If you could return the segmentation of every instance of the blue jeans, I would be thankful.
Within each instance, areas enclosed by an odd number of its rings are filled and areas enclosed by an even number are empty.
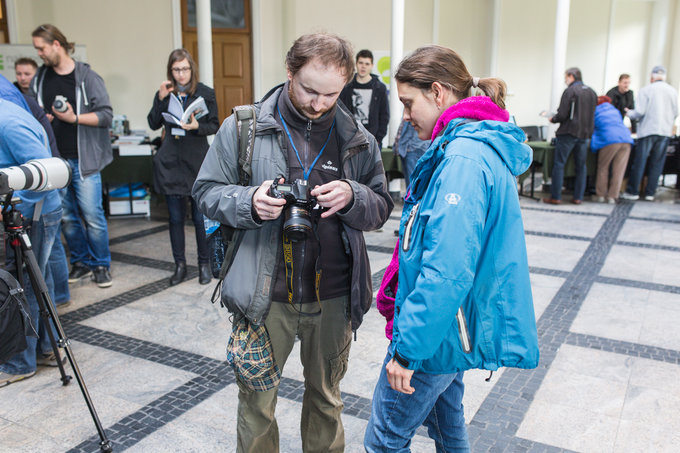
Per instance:
[[[47,331],[47,325],[40,316],[38,302],[29,279],[28,273],[24,271],[23,275],[24,281],[23,285],[29,308],[29,312],[32,322],[38,333],[39,337],[26,337],[28,346],[23,352],[15,354],[9,361],[0,366],[0,370],[12,374],[26,374],[36,370],[36,354],[48,353],[52,350]],[[43,213],[38,221],[33,223],[29,237],[39,269],[45,280],[51,300],[54,301],[54,288],[52,276],[48,265],[48,261],[62,216],[62,208],[47,213]],[[12,249],[8,248],[8,259],[14,260]],[[56,332],[50,321],[49,326],[56,338]]]
[[[69,275],[68,263],[64,248],[61,239],[61,229],[59,225],[49,259],[48,264],[54,283],[54,302],[59,305],[70,300],[70,293],[68,285],[68,273]]]
[[[80,177],[77,159],[69,159],[68,162],[72,169],[72,181],[68,187],[64,189],[63,199],[63,232],[70,250],[70,263],[80,263],[91,268],[98,266],[110,267],[110,256],[107,224],[102,203],[102,191],[101,176],[99,172],[91,175],[84,179]]]
[[[365,433],[364,446],[367,452],[408,452],[411,440],[420,425],[426,425],[429,435],[435,442],[437,452],[466,452],[470,451],[462,404],[464,389],[462,372],[450,374],[428,374],[416,371],[411,377],[411,386],[415,388],[415,392],[409,395],[394,391],[388,381],[385,367],[391,359],[389,352],[386,358],[373,396],[372,411]]]
[[[588,147],[586,139],[580,139],[574,136],[566,134],[557,136],[554,154],[554,162],[552,171],[551,198],[557,200],[561,200],[561,193],[564,177],[564,168],[570,154],[574,151],[575,177],[573,196],[573,200],[582,200],[584,195],[587,175],[586,162]]]
[[[203,216],[199,210],[197,204],[192,197],[179,195],[165,195],[169,216],[169,231],[173,256],[175,263],[186,262],[185,251],[185,243],[184,224],[186,213],[186,203],[189,198],[191,205],[192,218],[195,229],[198,257],[199,264],[207,264],[209,259],[209,255],[206,235],[204,225]]]
[[[669,137],[656,135],[643,137],[638,139],[633,152],[633,159],[628,182],[626,190],[629,194],[638,195],[641,182],[646,167],[648,168],[647,175],[648,179],[644,196],[654,196],[658,185],[659,178],[663,170],[669,141]]]
[[[422,152],[407,152],[405,157],[400,156],[402,162],[405,180],[406,186],[407,188],[410,184],[410,177],[413,172],[418,161],[420,157],[424,154],[426,150],[422,150]]]

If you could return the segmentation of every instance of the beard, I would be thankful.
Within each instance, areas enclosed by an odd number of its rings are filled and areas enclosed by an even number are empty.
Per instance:
[[[331,105],[329,108],[319,111],[313,110],[311,106],[307,107],[301,104],[296,97],[293,88],[293,82],[291,81],[288,88],[288,94],[291,102],[298,112],[307,118],[313,120],[319,118],[332,109],[336,104]]]
[[[42,58],[43,62],[44,62],[45,66],[52,67],[56,67],[59,65],[60,61],[60,57],[56,52],[53,56],[49,57],[46,56]]]

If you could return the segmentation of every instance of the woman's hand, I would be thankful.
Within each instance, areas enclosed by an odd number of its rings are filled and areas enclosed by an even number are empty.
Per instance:
[[[170,80],[166,80],[161,83],[158,94],[159,100],[162,100],[166,98],[173,89],[173,84]]]
[[[410,381],[414,371],[404,368],[393,358],[386,366],[387,375],[388,381],[393,390],[406,394],[411,394],[416,390],[410,386]]]
[[[194,130],[198,129],[199,125],[198,120],[196,120],[194,115],[192,112],[190,119],[188,123],[181,123],[181,128],[185,130]]]

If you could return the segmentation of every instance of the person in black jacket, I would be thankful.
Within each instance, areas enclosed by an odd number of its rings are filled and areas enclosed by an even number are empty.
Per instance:
[[[163,81],[154,97],[153,104],[147,118],[150,129],[155,130],[164,126],[162,144],[153,159],[154,177],[154,185],[157,192],[165,195],[169,216],[171,246],[176,269],[170,279],[170,285],[176,285],[184,280],[187,272],[185,253],[184,221],[186,213],[186,204],[190,201],[198,251],[199,284],[208,284],[211,280],[208,246],[204,226],[203,217],[191,195],[191,190],[199,170],[209,147],[206,136],[214,134],[219,126],[217,106],[214,90],[198,82],[197,66],[190,54],[184,48],[171,51],[167,66],[167,80]],[[192,113],[188,121],[177,124],[167,121],[162,114],[167,111],[172,96],[176,96],[184,110],[200,97],[204,98],[208,113],[196,111]]]
[[[581,72],[578,68],[568,68],[565,74],[565,82],[568,87],[563,93],[557,113],[549,119],[553,123],[561,123],[556,132],[556,138],[554,156],[554,163],[552,171],[551,197],[542,199],[545,203],[554,204],[560,204],[565,165],[570,154],[574,152],[576,178],[574,188],[572,204],[581,204],[584,195],[587,175],[586,160],[588,149],[588,141],[592,135],[594,128],[594,115],[597,102],[597,95],[592,89],[583,84]]]
[[[371,51],[365,49],[358,52],[356,58],[357,72],[353,78],[344,88],[340,95],[340,99],[355,117],[356,121],[362,124],[375,138],[380,146],[386,134],[390,116],[388,99],[386,87],[379,79],[377,75],[371,73],[373,66],[373,55]]]
[[[622,118],[626,118],[626,111],[635,109],[634,94],[630,87],[630,75],[624,73],[619,76],[618,84],[607,92],[607,96],[612,100],[612,104],[621,114]],[[631,131],[636,133],[636,121],[631,120]]]

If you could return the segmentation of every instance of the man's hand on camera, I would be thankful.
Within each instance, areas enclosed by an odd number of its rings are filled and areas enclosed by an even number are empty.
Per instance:
[[[279,217],[286,202],[286,200],[282,198],[281,199],[272,197],[268,195],[268,191],[274,180],[268,180],[263,182],[253,195],[252,201],[252,205],[256,213],[261,220],[273,220]],[[282,178],[280,182],[284,181]]]
[[[311,192],[311,195],[316,198],[320,206],[327,208],[329,209],[320,215],[322,218],[326,218],[334,214],[348,205],[353,201],[353,192],[351,186],[346,181],[340,180],[336,180],[320,186],[316,186]]]
[[[59,112],[52,107],[53,116],[59,119],[63,122],[71,124],[75,124],[77,116],[72,107],[70,103],[66,102],[67,109],[63,112]]]

